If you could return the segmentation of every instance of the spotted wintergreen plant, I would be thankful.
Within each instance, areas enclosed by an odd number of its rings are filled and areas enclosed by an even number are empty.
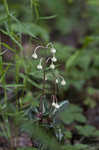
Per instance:
[[[46,46],[42,46],[40,45],[35,48],[32,55],[33,61],[37,61],[37,66],[36,64],[37,71],[41,73],[42,71],[43,79],[42,81],[43,87],[40,99],[39,100],[37,106],[31,106],[27,111],[27,117],[28,115],[29,119],[34,120],[35,123],[39,124],[39,126],[46,130],[51,134],[56,137],[56,138],[60,143],[64,141],[65,136],[64,135],[64,126],[62,121],[58,117],[61,112],[65,111],[66,108],[68,103],[68,100],[65,100],[61,102],[60,103],[57,97],[57,87],[60,83],[61,86],[65,86],[66,84],[66,82],[64,78],[56,71],[57,69],[57,64],[56,64],[58,61],[56,57],[57,50],[55,49],[53,44],[52,43],[48,43]],[[49,83],[52,84],[54,83],[54,87],[55,86],[52,92],[48,98],[48,96],[46,90],[46,86],[47,82],[51,82]],[[43,55],[39,52],[43,50],[41,49],[45,50],[44,52],[48,51],[49,52],[47,56],[41,56]]]

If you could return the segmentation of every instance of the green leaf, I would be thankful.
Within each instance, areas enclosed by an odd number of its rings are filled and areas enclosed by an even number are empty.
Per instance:
[[[3,42],[0,42],[1,44],[2,45],[13,52],[17,51],[11,47],[7,44]],[[0,53],[0,55],[1,55],[1,54]]]
[[[18,42],[12,34],[12,33],[4,31],[3,29],[0,29],[0,31],[4,34],[8,36],[12,39],[12,41],[18,45],[21,50],[23,50],[23,48],[20,42]]]
[[[72,54],[68,60],[67,60],[66,64],[66,68],[69,69],[73,66],[75,65],[75,63],[81,52],[82,51],[76,51],[73,55]]]
[[[8,20],[8,16],[2,16],[4,17],[0,17],[0,25],[4,23],[4,22]]]
[[[87,137],[94,136],[94,132],[96,131],[95,127],[94,127],[90,125],[86,125],[84,126],[76,126],[76,128],[79,132],[80,134],[86,136]]]
[[[35,37],[40,35],[43,39],[44,38],[45,41],[48,41],[49,40],[49,36],[47,31],[45,31],[47,30],[42,27],[38,25],[31,23],[16,23],[11,25],[12,30],[16,32],[23,33],[27,34],[35,38],[37,38]]]
[[[3,0],[4,4],[7,14],[8,16],[9,14],[9,10],[7,0]]]
[[[89,149],[88,145],[84,144],[78,144],[72,145],[68,144],[65,146],[63,146],[63,150],[88,150]]]
[[[82,122],[80,123],[85,123],[86,122],[86,118],[83,116],[81,112],[82,112],[82,109],[78,106],[71,104],[69,104],[69,105],[64,111],[59,114],[60,118],[66,123],[71,123],[75,121]]]

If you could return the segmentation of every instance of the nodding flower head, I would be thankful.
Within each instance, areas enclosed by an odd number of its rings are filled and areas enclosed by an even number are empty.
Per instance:
[[[50,66],[50,69],[55,69],[55,64],[54,66],[53,61]]]
[[[37,66],[37,69],[42,70],[42,68],[43,68],[41,64],[42,60],[42,59],[41,57],[40,62]]]
[[[52,103],[52,106],[56,107],[56,104],[54,100]]]
[[[38,57],[35,51],[32,55],[32,58],[37,59]]]
[[[54,55],[51,60],[53,61],[51,62],[56,62],[57,60],[57,59]]]
[[[56,103],[55,108],[59,109],[58,108],[60,107],[58,103]]]
[[[40,63],[38,66],[37,64],[37,69],[42,70],[42,65]]]
[[[51,49],[51,53],[55,54],[56,53],[56,49],[52,47]]]
[[[64,85],[62,86],[66,85],[66,81],[64,79],[61,81],[61,85]]]
[[[58,109],[60,107],[58,103],[53,100],[52,105],[54,107]]]

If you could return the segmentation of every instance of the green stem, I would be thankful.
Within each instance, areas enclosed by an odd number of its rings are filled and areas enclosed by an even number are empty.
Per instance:
[[[56,79],[55,77],[54,86],[54,95],[56,95],[57,90]]]
[[[43,95],[45,95],[45,69],[44,67],[43,74]]]

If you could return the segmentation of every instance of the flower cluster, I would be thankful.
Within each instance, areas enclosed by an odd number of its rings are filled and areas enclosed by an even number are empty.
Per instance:
[[[51,52],[52,57],[48,58],[47,61],[48,63],[49,58],[51,60],[51,64],[50,64],[49,68],[53,70],[55,69],[55,64],[53,63],[57,62],[57,59],[55,55],[56,53],[56,49],[54,48],[52,43],[48,43],[46,47],[41,46],[37,46],[34,51],[32,55],[32,58],[35,59],[39,59],[37,54],[37,50],[40,48],[42,48],[49,49],[49,46],[51,46],[50,49],[50,54]],[[59,77],[57,77],[55,83],[56,81],[56,85],[57,84],[60,82],[63,87],[66,83],[66,82],[63,77],[59,75]],[[44,69],[43,66],[43,58],[40,58],[39,63],[37,66],[38,71],[39,70],[43,70]],[[47,80],[47,75],[46,78],[45,80]],[[61,83],[60,81],[61,78]]]
[[[37,65],[37,69],[40,70],[42,70],[44,73],[45,68],[46,69],[48,61],[51,60],[51,62],[49,66],[49,70],[50,69],[54,70],[55,68],[55,62],[57,62],[57,59],[55,55],[56,53],[56,49],[54,48],[52,43],[50,43],[45,47],[41,46],[37,46],[34,51],[32,55],[32,58],[35,59],[39,59],[39,64]],[[41,57],[40,60],[37,53],[37,50],[40,48],[48,49],[49,51],[49,47],[50,48],[51,57],[48,57],[47,60]],[[63,87],[66,83],[66,82],[62,76],[58,74],[59,75],[55,75],[55,83],[58,84],[60,83]],[[53,97],[52,105],[55,109],[59,109],[60,107],[61,106],[57,103],[57,99],[55,95]],[[48,74],[45,74],[44,77],[44,81],[48,80]],[[52,46],[50,47],[48,46]],[[52,75],[53,77],[53,74]],[[45,82],[44,83],[45,85]]]
[[[36,47],[33,54],[32,55],[33,60],[34,59],[38,59],[37,50],[37,49],[42,48],[49,48],[49,44],[51,44],[51,48],[50,51],[52,55],[50,67],[50,69],[55,69],[54,61],[55,63],[57,60],[57,58],[55,56],[56,50],[50,42],[46,47],[40,46]],[[42,59],[40,59],[40,63],[37,65],[37,69],[42,70],[43,68],[42,63]]]
[[[59,77],[55,79],[57,80],[55,81],[57,85],[60,81],[61,78],[61,84],[63,87],[66,83],[66,82],[63,77],[59,75]]]
[[[53,103],[52,101],[52,106],[57,109],[61,108],[59,107],[61,106],[57,103],[57,99],[55,95],[52,95]]]
[[[57,109],[60,107],[58,103],[53,100],[52,105],[54,107]]]

